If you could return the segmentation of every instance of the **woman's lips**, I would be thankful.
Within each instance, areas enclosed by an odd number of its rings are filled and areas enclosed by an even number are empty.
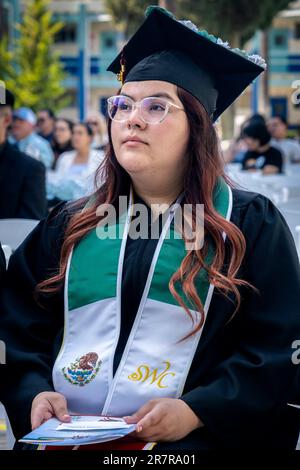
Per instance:
[[[129,147],[134,147],[140,145],[148,145],[144,142],[135,140],[128,140],[124,142],[124,145],[131,146]]]

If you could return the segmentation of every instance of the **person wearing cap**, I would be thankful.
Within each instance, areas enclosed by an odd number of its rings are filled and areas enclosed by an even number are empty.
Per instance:
[[[36,134],[35,127],[37,122],[35,113],[29,108],[21,107],[14,112],[13,115],[12,131],[11,142],[17,145],[18,148],[23,152],[40,161],[45,165],[46,169],[50,169],[53,163],[54,157],[50,144],[42,137]]]
[[[12,280],[8,289],[2,290],[0,334],[7,342],[7,376],[1,393],[16,436],[20,437],[53,416],[68,423],[71,414],[98,414],[123,417],[127,422],[137,424],[133,437],[139,447],[160,450],[249,449],[295,449],[299,431],[299,410],[286,404],[297,403],[296,366],[292,359],[294,343],[300,338],[299,265],[293,239],[282,216],[270,201],[261,195],[235,189],[225,175],[214,124],[215,120],[263,70],[261,58],[247,56],[195,27],[191,22],[180,22],[162,8],[151,7],[144,22],[109,68],[121,81],[119,93],[108,99],[108,151],[98,173],[102,183],[90,198],[56,207],[14,254],[9,273],[11,280],[17,275],[22,291]],[[124,449],[124,441],[115,441],[98,448]]]
[[[14,103],[14,97],[12,93],[6,89],[6,99],[5,104],[0,104],[0,218],[11,218],[42,219],[46,214],[47,208],[45,182],[46,177],[44,165],[26,154],[22,152],[9,142],[7,138],[7,130],[11,124],[12,118],[12,111]]]

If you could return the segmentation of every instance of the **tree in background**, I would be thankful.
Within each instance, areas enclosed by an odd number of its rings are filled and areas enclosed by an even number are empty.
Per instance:
[[[230,43],[234,47],[242,47],[247,40],[251,38],[258,29],[263,30],[269,26],[277,13],[287,7],[290,2],[290,0],[261,0],[209,0],[193,2],[190,0],[176,0],[180,13],[189,16],[192,21],[199,25],[208,29],[211,34],[222,37]]]
[[[242,48],[247,40],[251,38],[257,30],[265,31],[271,24],[273,19],[278,12],[286,8],[290,2],[289,0],[241,0],[159,0],[158,2],[141,0],[105,0],[106,5],[116,24],[122,27],[126,38],[135,31],[144,19],[144,11],[148,5],[157,3],[161,6],[176,14],[177,18],[187,18],[194,22],[201,29],[206,29],[212,34],[229,42],[230,46]],[[233,135],[234,125],[235,108],[234,104],[222,115],[222,123],[223,137],[228,138]],[[265,101],[267,104],[268,99],[267,72],[263,74],[263,85],[265,93]],[[266,60],[267,47],[266,42],[266,34],[263,35],[264,42],[262,51],[260,51]]]
[[[144,18],[144,13],[147,7],[152,4],[157,4],[157,1],[149,2],[149,0],[105,0],[106,10],[111,15],[116,26],[123,32],[125,39],[128,39],[138,28],[142,22]]]
[[[34,109],[44,108],[48,107],[55,110],[63,108],[68,102],[65,96],[65,90],[62,84],[65,74],[58,54],[54,52],[52,48],[54,42],[55,34],[63,27],[62,23],[52,21],[52,14],[48,7],[51,0],[30,0],[26,7],[21,25],[15,25],[19,32],[17,39],[11,50],[8,50],[7,38],[3,38],[0,42],[0,78],[14,94],[16,99],[16,106],[28,106]]]
[[[144,11],[149,5],[156,4],[167,9],[173,13],[179,18],[188,18],[201,28],[207,28],[211,34],[222,37],[235,47],[242,47],[247,40],[251,38],[258,29],[264,30],[270,25],[275,15],[288,6],[290,0],[252,0],[167,0],[152,1],[146,0],[105,0],[106,8],[113,18],[114,22],[122,28],[123,32],[131,34],[134,32],[144,19]],[[128,38],[128,34],[124,35]]]
[[[10,88],[11,84],[11,79],[14,75],[13,58],[13,54],[9,49],[8,40],[7,36],[3,36],[3,37],[0,42],[0,80],[2,80],[6,82],[7,89],[8,88]]]
[[[257,30],[265,31],[271,24],[273,19],[278,12],[286,8],[290,2],[290,0],[256,0],[209,0],[193,2],[190,0],[177,0],[176,2],[182,16],[187,16],[198,25],[207,29],[210,33],[220,37],[224,40],[228,41],[231,47],[235,47],[242,48],[247,40],[251,39]],[[234,127],[235,106],[234,104],[221,116],[223,136],[225,138],[229,138],[233,135]],[[262,76],[264,95],[264,107],[267,108],[269,102],[268,89],[268,76],[266,71]],[[261,50],[257,52],[262,54],[266,61],[268,61],[267,53],[269,48],[266,43],[267,39],[267,34],[263,34],[262,39]]]

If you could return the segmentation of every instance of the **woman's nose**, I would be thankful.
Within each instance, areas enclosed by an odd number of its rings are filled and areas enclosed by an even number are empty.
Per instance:
[[[140,110],[138,106],[134,106],[132,110],[130,115],[128,119],[128,124],[130,127],[135,126],[139,126],[137,127],[143,128],[147,125],[142,119],[140,114]]]

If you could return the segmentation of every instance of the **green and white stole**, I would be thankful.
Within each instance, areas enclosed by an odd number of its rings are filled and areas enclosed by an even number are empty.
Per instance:
[[[131,198],[125,218],[120,217],[117,223],[118,227],[109,227],[118,230],[122,237],[97,237],[97,231],[105,228],[94,229],[76,245],[69,259],[65,283],[65,323],[63,343],[53,368],[53,381],[55,390],[65,396],[71,413],[123,416],[132,414],[150,399],[169,397],[177,398],[182,395],[186,381],[203,329],[183,341],[179,341],[191,332],[200,318],[199,313],[191,309],[194,323],[170,293],[168,285],[172,275],[179,267],[186,254],[184,239],[175,236],[172,221],[174,214],[170,211],[168,219],[164,225],[154,254],[137,314],[116,372],[113,375],[113,361],[120,334],[121,316],[121,285],[124,256],[130,221],[132,202]],[[214,207],[225,219],[230,220],[232,205],[232,197],[231,188],[221,178],[214,192]],[[206,272],[202,269],[195,284],[203,305],[206,319],[214,288],[208,281]]]

